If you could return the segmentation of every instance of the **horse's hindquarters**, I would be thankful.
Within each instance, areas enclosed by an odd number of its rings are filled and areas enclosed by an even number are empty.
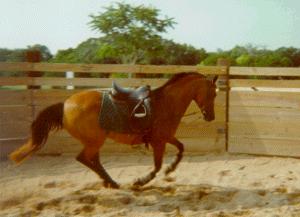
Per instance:
[[[101,107],[101,102],[102,96],[101,92],[95,91],[85,91],[73,95],[66,100],[64,106],[64,128],[74,137],[78,139],[83,142],[89,140],[92,144],[92,142],[105,134],[99,125],[98,118]]]

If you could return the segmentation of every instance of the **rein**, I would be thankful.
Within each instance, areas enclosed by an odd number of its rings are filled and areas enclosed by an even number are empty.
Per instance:
[[[197,114],[201,112],[202,111],[196,111],[198,112],[194,112],[187,114],[183,115],[183,117],[191,116]]]

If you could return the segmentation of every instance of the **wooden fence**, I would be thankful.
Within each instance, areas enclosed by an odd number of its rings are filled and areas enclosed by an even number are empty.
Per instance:
[[[254,68],[230,67],[230,76],[235,78],[230,78],[230,85],[231,89],[230,93],[228,133],[229,152],[248,153],[270,155],[278,155],[300,157],[300,68]],[[252,79],[254,75],[256,79]]]
[[[110,88],[113,79],[123,86],[138,86],[146,84],[156,87],[166,82],[167,78],[119,78],[97,78],[93,77],[81,78],[64,78],[65,72],[70,71],[81,74],[88,73],[93,76],[98,76],[104,73],[112,75],[116,73],[151,74],[172,74],[182,72],[197,72],[207,75],[220,75],[215,108],[216,120],[208,123],[200,119],[201,115],[196,104],[192,103],[186,112],[187,116],[183,118],[177,133],[178,138],[185,144],[187,152],[225,151],[227,148],[230,152],[295,156],[300,156],[300,68],[260,68],[220,67],[176,66],[130,65],[66,64],[32,63],[0,63],[0,72],[18,72],[20,76],[25,71],[34,71],[51,72],[45,77],[27,77],[23,76],[15,77],[0,77],[0,150],[3,155],[24,142],[28,135],[30,124],[40,110],[54,103],[63,101],[69,96],[85,88]],[[74,152],[81,148],[79,142],[71,138],[66,132],[62,131],[52,135],[43,150],[44,153],[59,153]],[[108,140],[104,146],[104,151],[109,152],[118,150],[120,152],[130,152],[137,149],[124,145],[117,144]],[[264,76],[264,79],[252,79],[248,76]],[[27,89],[27,86],[41,86],[41,89]],[[75,86],[73,90],[66,89],[69,86]],[[293,76],[293,80],[285,79],[289,76]],[[276,76],[284,76],[279,80]]]

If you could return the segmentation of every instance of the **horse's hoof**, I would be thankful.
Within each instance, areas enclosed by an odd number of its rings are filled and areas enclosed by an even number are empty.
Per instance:
[[[120,187],[117,183],[113,182],[104,182],[104,187],[109,188],[115,189],[119,189]]]
[[[166,176],[165,175],[164,181],[169,182],[174,182],[176,179],[174,177]]]
[[[133,184],[129,189],[133,191],[141,191],[142,187],[141,189],[141,186]]]
[[[145,183],[143,180],[139,179],[132,184],[136,187],[140,187],[146,184]]]
[[[165,175],[167,175],[173,172],[174,172],[175,168],[176,170],[176,165],[175,167],[171,165],[172,166],[167,167],[167,169],[165,171]]]
[[[173,171],[171,168],[167,168],[165,171],[165,175],[167,175]]]

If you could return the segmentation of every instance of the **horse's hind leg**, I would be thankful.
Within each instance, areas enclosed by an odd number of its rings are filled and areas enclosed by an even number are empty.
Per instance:
[[[153,171],[152,171],[146,176],[137,180],[134,184],[136,186],[142,186],[146,184],[152,180],[156,175],[156,173],[160,170],[162,165],[163,157],[165,150],[165,143],[154,143],[156,144],[151,144],[153,149],[154,161],[154,163],[155,167]]]
[[[184,145],[178,140],[174,137],[168,142],[171,144],[176,146],[178,150],[178,151],[175,161],[173,161],[169,167],[168,166],[165,172],[165,175],[167,175],[175,170],[177,166],[181,160],[183,155],[184,149]]]
[[[95,146],[95,144],[85,143],[84,142],[85,146],[84,148],[77,157],[76,159],[83,164],[92,170],[100,176],[104,181],[104,186],[107,187],[115,188],[119,188],[119,186],[109,175],[105,170],[99,161],[99,149],[102,144]]]

